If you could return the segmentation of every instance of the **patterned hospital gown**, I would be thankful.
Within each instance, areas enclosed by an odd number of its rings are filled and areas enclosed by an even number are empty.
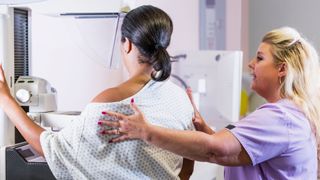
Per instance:
[[[105,103],[89,103],[78,118],[73,120],[72,124],[58,132],[52,132],[46,131],[41,134],[40,139],[44,155],[50,168],[57,179],[126,179],[179,179],[178,175],[182,166],[182,157],[176,155],[167,151],[148,144],[140,140],[133,140],[117,143],[107,143],[114,136],[100,135],[101,127],[96,123],[101,119],[109,119],[100,113],[106,110],[119,112],[127,114],[132,114],[129,104],[131,98],[135,98],[135,102],[151,123],[159,126],[181,130],[193,130],[194,128],[192,123],[193,109],[185,92],[170,81],[160,82],[156,82],[151,80],[136,94],[119,102]]]

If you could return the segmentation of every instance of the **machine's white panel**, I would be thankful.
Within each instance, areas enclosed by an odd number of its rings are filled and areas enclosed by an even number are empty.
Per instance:
[[[238,51],[194,51],[192,52],[186,52],[186,59],[181,59],[175,65],[174,63],[173,73],[183,80],[186,85],[191,87],[193,91],[193,98],[202,116],[213,129],[218,130],[239,119],[240,107],[241,76],[242,74],[242,53]],[[195,180],[201,179],[204,180],[223,180],[223,166],[204,162],[195,162],[194,171],[190,179]],[[180,84],[184,84],[174,78],[173,80]]]
[[[13,74],[14,72],[13,63],[13,15],[12,10],[4,6],[1,6],[0,9],[0,63],[1,63],[5,73],[7,82],[8,82],[11,92],[13,92]],[[4,145],[13,144],[14,142],[14,127],[12,123],[7,119],[7,117],[1,109],[0,110],[0,147]]]
[[[81,111],[92,99],[96,95],[103,90],[116,85],[123,81],[122,73],[122,69],[109,69],[109,63],[111,48],[114,42],[115,20],[107,18],[77,19],[70,17],[52,17],[36,13],[32,13],[32,45],[31,50],[32,54],[31,69],[31,75],[41,77],[49,81],[52,86],[57,90],[57,96],[58,110],[65,111]],[[120,40],[117,38],[114,52],[117,56],[112,59],[120,61],[119,51]]]
[[[198,107],[202,116],[203,116],[210,126],[220,129],[231,123],[236,121],[239,119],[240,101],[241,82],[242,64],[242,53],[238,51],[197,51],[185,53],[187,54],[186,59],[182,59],[174,65],[173,73],[177,75],[181,78],[192,88],[193,92],[196,96],[199,96],[197,100]]]
[[[31,9],[35,12],[43,14],[52,15],[56,16],[57,15],[68,12],[70,13],[81,12],[119,12],[120,9],[122,5],[122,1],[120,0],[66,0],[44,0],[43,2],[31,3],[27,3],[19,5],[15,5],[15,7],[27,7]]]

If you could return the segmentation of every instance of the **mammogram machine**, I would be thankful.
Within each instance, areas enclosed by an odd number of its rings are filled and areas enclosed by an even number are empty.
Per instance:
[[[94,95],[107,87],[122,81],[122,70],[118,67],[120,52],[119,48],[120,38],[119,30],[123,14],[120,10],[122,5],[121,1],[114,0],[112,1],[83,1],[79,2],[53,1],[31,4],[15,5],[15,1],[5,1],[0,4],[0,59],[11,92],[28,113],[29,117],[46,129],[53,131],[59,131],[80,113],[72,110],[81,111]],[[34,150],[25,142],[17,144],[22,139],[17,140],[19,134],[4,112],[0,108],[0,145],[1,149],[0,158],[0,179],[54,179],[54,178],[43,158],[38,156]],[[59,96],[50,86],[46,79],[58,90]],[[81,90],[81,96],[74,91]],[[57,112],[57,108],[66,112]]]
[[[178,62],[174,63],[172,79],[183,87],[190,87],[193,91],[193,98],[202,116],[213,129],[217,131],[225,127],[230,124],[239,120],[240,106],[241,79],[242,75],[242,52],[238,51],[189,51],[186,53],[182,53],[178,56]],[[191,179],[203,179],[201,180],[223,179],[223,167],[214,164],[201,162],[196,162],[194,172]]]
[[[24,107],[29,107],[28,115],[32,120],[45,129],[51,131],[59,131],[73,121],[81,113],[76,111],[70,112],[57,112],[56,91],[46,80],[41,78],[28,76],[20,76],[15,84],[15,88],[14,96],[19,104]],[[24,142],[11,146],[3,147],[1,150],[1,164],[0,168],[1,174],[0,178],[9,180],[14,179],[54,179],[54,178],[44,158],[37,153],[28,143]]]
[[[15,97],[18,103],[22,106],[28,106],[29,108],[28,116],[38,124],[44,128],[48,130],[54,131],[58,131],[69,124],[74,118],[76,116],[80,115],[80,111],[75,111],[57,112],[56,91],[46,80],[38,77],[26,76],[20,76],[17,81],[15,85]]]

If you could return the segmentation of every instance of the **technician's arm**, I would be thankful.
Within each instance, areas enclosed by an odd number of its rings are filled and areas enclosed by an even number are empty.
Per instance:
[[[41,148],[40,139],[40,134],[45,130],[39,126],[32,121],[18,104],[12,96],[11,97],[10,91],[7,85],[2,67],[2,65],[0,65],[0,106],[25,139],[40,155],[43,155],[42,146]]]
[[[129,116],[111,112],[107,112],[108,114],[116,116],[120,122],[116,122],[101,120],[101,123],[114,128],[119,128],[121,136],[112,140],[112,142],[122,141],[128,139],[141,139],[148,143],[170,151],[187,158],[195,160],[211,162],[223,165],[234,166],[251,164],[251,160],[246,152],[240,143],[233,134],[226,129],[220,131],[213,134],[208,134],[196,131],[185,131],[173,130],[149,124],[142,113],[137,107],[136,105],[132,104],[132,108],[134,109],[135,113]],[[113,130],[105,130],[103,134],[118,134],[119,131]]]
[[[172,130],[152,125],[148,125],[144,130],[142,138],[146,143],[152,144],[175,153],[185,157],[199,161],[203,161],[215,163],[228,166],[250,165],[251,161],[248,155],[242,146],[239,142],[229,131],[225,129],[214,134],[210,135],[202,132],[192,131],[180,131]]]

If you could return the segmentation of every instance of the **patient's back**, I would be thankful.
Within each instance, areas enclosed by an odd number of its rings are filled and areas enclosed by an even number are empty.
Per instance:
[[[41,135],[41,143],[44,150],[44,153],[50,167],[57,178],[66,179],[70,178],[75,179],[177,179],[182,165],[182,157],[148,144],[140,140],[132,140],[119,143],[115,143],[109,144],[108,142],[113,136],[102,135],[98,133],[102,128],[96,123],[101,119],[107,119],[110,118],[101,114],[102,111],[114,111],[126,114],[132,114],[133,112],[130,108],[130,99],[134,98],[135,102],[151,123],[160,126],[174,129],[185,130],[193,129],[192,121],[193,109],[185,92],[170,81],[160,82],[151,81],[133,96],[119,102],[107,103],[92,103],[88,105],[82,113],[79,119],[75,120],[72,125],[64,129],[56,135],[46,132]]]

